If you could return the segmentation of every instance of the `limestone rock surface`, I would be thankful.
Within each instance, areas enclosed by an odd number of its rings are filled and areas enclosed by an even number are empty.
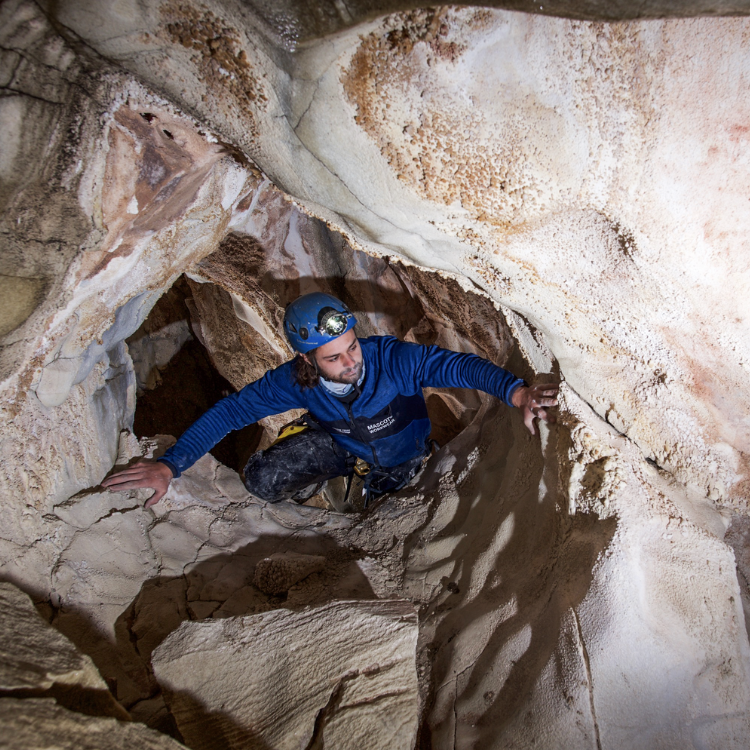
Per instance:
[[[152,510],[143,509],[149,491],[105,492],[98,490],[79,493],[55,506],[43,521],[47,541],[15,559],[4,559],[2,573],[39,595],[54,625],[49,637],[68,638],[91,657],[112,688],[116,697],[133,715],[148,721],[163,712],[163,704],[151,701],[159,689],[150,670],[149,659],[152,650],[185,619],[222,618],[270,611],[283,603],[275,593],[269,595],[253,584],[258,562],[281,552],[293,553],[306,563],[302,580],[297,573],[284,579],[284,602],[297,607],[338,598],[373,598],[373,588],[353,555],[336,535],[355,524],[354,517],[330,516],[319,509],[293,505],[270,506],[249,496],[238,476],[207,455],[172,483],[168,495]],[[162,436],[160,440],[141,440],[140,450],[146,453],[156,451],[169,440]],[[119,439],[124,458],[139,445],[132,436]]]
[[[23,699],[4,698],[0,700],[0,724],[2,728],[0,747],[9,750],[136,750],[184,750],[184,745],[165,735],[133,722],[119,722],[115,719],[87,716],[67,710],[50,699]]]
[[[291,587],[311,574],[322,570],[325,564],[325,558],[321,556],[281,553],[276,553],[262,560],[257,564],[254,575],[254,583],[262,591],[267,594],[279,594],[287,592]]]
[[[750,653],[732,549],[721,540],[729,519],[699,503],[670,477],[654,469],[633,445],[600,419],[572,392],[564,386],[559,425],[549,430],[543,426],[539,444],[526,433],[517,415],[490,410],[480,415],[429,468],[421,486],[435,499],[421,533],[407,542],[404,589],[412,600],[420,603],[420,671],[433,697],[425,719],[433,748],[691,748],[744,748],[750,735]]]
[[[0,690],[4,696],[52,695],[63,705],[84,713],[128,719],[128,714],[114,699],[91,659],[76,648],[70,641],[41,618],[29,597],[11,583],[0,583]]]
[[[279,15],[245,2],[62,0],[45,9],[27,0],[0,3],[1,122],[0,417],[0,574],[30,592],[56,627],[90,655],[127,709],[149,720],[167,713],[148,659],[179,628],[216,629],[238,617],[282,618],[305,606],[324,607],[337,600],[406,597],[419,607],[420,744],[437,748],[586,747],[746,748],[750,744],[747,544],[750,371],[748,236],[748,19],[740,18],[667,19],[610,24],[468,7],[374,13],[387,6],[333,2],[318,27],[340,33],[295,46],[295,3]],[[190,279],[192,330],[236,388],[289,354],[278,324],[285,302],[314,287],[350,296],[365,334],[377,332],[481,353],[529,380],[558,377],[565,382],[559,424],[531,439],[514,413],[480,396],[440,395],[447,438],[416,484],[355,517],[251,498],[236,474],[206,455],[179,478],[152,511],[136,493],[102,493],[97,485],[118,459],[121,432],[132,425],[137,379],[146,386],[187,335],[187,324],[157,326],[130,354],[127,343],[163,292],[183,273]],[[254,581],[258,563],[280,551],[325,558],[325,565],[279,593],[265,593]],[[314,709],[325,731],[338,731],[323,708],[368,681],[359,675]],[[629,12],[657,15],[670,6],[646,2]],[[544,11],[576,16],[572,2]],[[484,294],[477,303],[462,294],[474,286]],[[427,269],[438,270],[447,283],[435,284]]]
[[[77,53],[75,41],[60,35],[35,4],[16,0],[0,8],[0,46],[3,50],[4,87],[13,94],[3,98],[0,108],[6,138],[3,158],[2,278],[15,294],[4,298],[0,363],[0,448],[4,456],[0,477],[3,495],[32,505],[44,515],[55,499],[64,499],[100,480],[111,466],[117,450],[116,435],[131,424],[135,401],[133,367],[123,341],[138,328],[155,302],[181,272],[216,247],[242,186],[256,180],[202,127],[128,75],[99,59]],[[38,515],[9,522],[2,544],[17,545],[23,539],[38,538]],[[44,458],[24,464],[22,454]]]
[[[316,38],[328,36],[351,26],[364,22],[377,15],[383,15],[410,8],[413,4],[398,0],[350,0],[343,6],[335,0],[318,0],[314,4],[303,0],[283,0],[270,7],[261,0],[247,0],[255,11],[276,33],[280,39],[292,48],[298,43],[307,43]],[[726,14],[749,14],[750,6],[746,0],[645,0],[636,4],[625,0],[554,0],[540,4],[537,0],[485,0],[482,6],[501,8],[529,13],[592,20],[616,21],[625,19]],[[445,3],[440,2],[431,4],[436,7]]]
[[[305,747],[355,747],[364,750],[411,750],[416,736],[418,696],[415,651],[417,632],[416,613],[410,603],[400,600],[372,602],[341,601],[299,611],[278,610],[257,616],[184,624],[153,653],[155,675],[167,692],[167,700],[187,743],[195,749],[268,747],[289,750]]]
[[[72,2],[60,4],[60,17],[102,53],[166,93],[184,109],[196,112],[250,157],[305,209],[340,229],[357,246],[465,277],[541,331],[565,378],[582,397],[661,466],[712,501],[746,509],[750,416],[730,405],[725,393],[750,393],[750,342],[742,322],[747,318],[748,279],[743,238],[748,235],[745,128],[747,18],[635,20],[612,25],[482,8],[410,10],[372,20],[279,57],[280,39],[254,34],[237,5],[217,2],[207,17],[191,3],[157,3],[146,12],[111,13],[101,4]],[[225,56],[244,63],[241,76],[221,67]],[[222,44],[209,45],[217,27],[224,30]],[[561,14],[576,15],[567,4]]]

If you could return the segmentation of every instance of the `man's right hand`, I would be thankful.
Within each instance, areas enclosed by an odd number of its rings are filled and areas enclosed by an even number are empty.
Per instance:
[[[170,482],[174,478],[171,470],[165,463],[141,460],[133,465],[106,478],[101,485],[111,491],[125,491],[143,488],[151,488],[155,490],[154,494],[145,502],[146,509],[157,503],[167,492]]]
[[[551,424],[555,423],[555,417],[549,413],[548,409],[558,405],[557,397],[559,390],[559,385],[550,383],[531,386],[520,386],[513,391],[511,401],[513,405],[521,410],[524,423],[531,434],[535,436],[534,419],[538,418]]]

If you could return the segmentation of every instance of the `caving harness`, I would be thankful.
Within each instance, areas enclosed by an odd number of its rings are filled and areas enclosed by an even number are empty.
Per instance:
[[[403,488],[419,474],[430,456],[439,446],[435,440],[428,440],[428,450],[423,454],[413,458],[403,464],[393,467],[385,467],[373,465],[358,457],[351,455],[347,461],[349,471],[344,499],[344,503],[348,502],[355,476],[363,480],[364,507],[367,508],[371,500],[376,498],[387,492],[395,492]],[[328,432],[308,413],[282,426],[273,445],[276,445],[284,440],[310,429]]]

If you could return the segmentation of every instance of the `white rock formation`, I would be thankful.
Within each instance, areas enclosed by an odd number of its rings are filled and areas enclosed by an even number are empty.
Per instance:
[[[19,584],[96,664],[133,715],[160,725],[168,716],[149,662],[152,651],[187,619],[290,616],[278,608],[405,596],[419,606],[419,741],[423,747],[747,748],[750,739],[750,656],[741,597],[747,599],[749,380],[748,271],[746,18],[668,19],[609,24],[472,8],[402,12],[352,27],[362,8],[315,21],[340,33],[321,40],[311,32],[297,48],[248,3],[58,1],[45,16],[36,3],[13,0],[0,5],[2,155],[0,310],[0,492],[4,505],[0,544],[0,575]],[[248,496],[236,475],[207,456],[186,473],[152,512],[138,495],[101,493],[96,486],[117,461],[121,433],[132,426],[137,376],[126,345],[163,292],[184,272],[190,278],[192,329],[236,388],[289,354],[278,324],[286,301],[315,287],[350,294],[366,333],[378,331],[479,352],[529,378],[560,376],[565,382],[560,424],[533,440],[517,417],[477,396],[446,395],[438,405],[453,436],[416,485],[358,518],[292,505],[269,506]],[[269,594],[255,583],[259,562],[279,553],[325,558],[323,568]],[[146,386],[188,333],[185,324],[135,345],[140,385]],[[64,709],[42,702],[38,726],[50,727]],[[124,460],[145,449],[127,441]],[[266,422],[266,445],[278,422]],[[463,297],[473,287],[487,297]]]
[[[397,14],[304,47],[281,65],[271,42],[253,33],[234,4],[218,5],[206,15],[189,5],[155,4],[145,17],[135,11],[112,15],[99,4],[61,3],[61,18],[100,50],[201,116],[241,148],[292,195],[372,251],[399,254],[424,265],[462,274],[541,329],[567,380],[605,418],[636,442],[649,457],[712,499],[744,507],[749,417],[728,404],[724,392],[748,390],[750,346],[743,325],[748,284],[741,239],[747,232],[744,114],[745,18],[641,21],[609,25],[482,9],[444,9]],[[221,66],[226,56],[248,62],[239,72]]]
[[[167,701],[189,746],[198,750],[267,747],[282,750],[317,747],[410,750],[414,745],[418,723],[418,691],[415,658],[417,615],[409,601],[394,600],[378,602],[341,601],[299,611],[276,610],[257,616],[182,624],[153,654],[154,673],[167,692]]]
[[[720,541],[727,521],[646,462],[635,446],[593,416],[589,407],[565,389],[562,426],[542,433],[541,447],[526,435],[520,422],[493,408],[451,443],[433,472],[434,491],[426,477],[425,492],[439,496],[417,541],[409,548],[405,584],[409,597],[420,602],[422,669],[429,674],[436,699],[426,718],[433,747],[534,747],[673,748],[744,747],[749,735],[750,656],[731,549]]]

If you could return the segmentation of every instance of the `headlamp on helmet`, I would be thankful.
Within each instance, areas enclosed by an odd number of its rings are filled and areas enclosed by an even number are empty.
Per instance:
[[[322,334],[337,337],[347,331],[348,321],[354,317],[351,312],[340,312],[331,308],[323,308],[320,313],[319,318],[319,324],[317,327],[318,332]]]
[[[357,322],[355,317],[344,303],[331,295],[316,292],[301,296],[287,307],[284,320],[284,330],[291,345],[297,352],[306,353],[335,339],[353,328]]]

